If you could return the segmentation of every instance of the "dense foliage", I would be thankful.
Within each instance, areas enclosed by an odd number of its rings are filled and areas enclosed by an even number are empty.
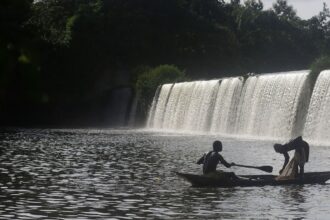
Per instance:
[[[185,70],[187,76],[193,79],[219,77],[231,75],[241,75],[247,72],[268,72],[298,69],[307,69],[316,58],[328,54],[330,50],[330,12],[326,5],[320,13],[307,21],[299,18],[293,8],[287,4],[287,0],[278,0],[270,10],[264,10],[261,0],[247,0],[243,2],[236,0],[227,3],[222,0],[45,0],[1,0],[0,5],[0,24],[2,30],[0,36],[0,122],[4,122],[28,124],[38,122],[64,122],[75,116],[86,116],[90,109],[94,110],[103,105],[107,93],[117,87],[134,87],[137,78],[136,69],[141,66],[155,67],[164,64],[171,64]]]
[[[139,98],[139,107],[138,112],[142,117],[147,115],[146,109],[148,110],[157,88],[161,84],[177,82],[182,81],[186,79],[184,72],[180,70],[176,67],[172,65],[161,65],[155,68],[145,68],[139,75],[136,84],[136,91]]]

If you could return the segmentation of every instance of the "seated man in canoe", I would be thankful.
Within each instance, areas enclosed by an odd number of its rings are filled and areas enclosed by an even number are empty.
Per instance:
[[[307,161],[308,163],[309,155],[309,144],[305,141],[303,140],[301,136],[300,136],[296,138],[283,145],[281,144],[275,144],[274,147],[275,151],[284,155],[285,161],[283,166],[281,170],[280,171],[280,175],[275,179],[279,180],[283,180],[294,179],[298,177],[303,177],[304,173],[304,165]],[[296,150],[295,151],[294,155],[290,162],[289,161],[290,158],[288,152],[292,150]],[[299,173],[298,170],[298,166],[299,168]]]
[[[203,164],[203,174],[207,174],[216,172],[216,168],[219,163],[221,163],[228,168],[235,164],[233,163],[230,164],[218,153],[222,151],[222,144],[221,142],[217,140],[218,141],[214,141],[213,146],[213,151],[210,151],[202,156],[197,162],[197,164]]]

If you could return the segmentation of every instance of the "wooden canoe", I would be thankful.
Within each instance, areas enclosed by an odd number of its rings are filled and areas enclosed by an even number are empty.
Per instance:
[[[307,184],[323,184],[330,179],[330,172],[315,172],[305,173],[303,178],[292,179],[288,180],[276,180],[274,175],[241,175],[237,176],[233,173],[228,173],[231,175],[200,175],[184,173],[176,172],[177,175],[182,178],[191,183],[192,187],[222,187],[226,188],[231,187],[235,187],[240,186],[238,187],[257,186],[264,186],[268,185],[273,186],[294,184],[298,185]]]

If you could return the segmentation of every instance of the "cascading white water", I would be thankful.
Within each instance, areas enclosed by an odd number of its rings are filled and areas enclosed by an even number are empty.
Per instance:
[[[307,80],[308,71],[296,71],[292,72],[260,75],[248,77],[245,83],[242,77],[227,78],[218,80],[187,82],[163,85],[153,103],[147,124],[149,128],[158,129],[188,131],[199,131],[223,134],[257,136],[261,136],[275,138],[287,138],[292,136],[301,134],[304,120],[306,115],[309,99],[303,96],[310,96]]]
[[[156,100],[153,101],[153,105],[155,105],[151,107],[151,113],[149,113],[147,125],[149,127],[158,128],[162,128],[162,125],[168,99],[169,95],[170,95],[173,84],[164,84],[161,88],[156,102]]]
[[[204,131],[208,124],[208,116],[210,115],[210,111],[213,111],[212,104],[215,98],[215,93],[219,86],[219,80],[212,80],[208,81],[201,81],[170,84],[163,85],[159,94],[157,104],[155,100],[153,103],[157,107],[152,106],[154,113],[149,114],[148,123],[148,127],[159,129],[176,129],[200,131]]]
[[[158,86],[158,87],[155,94],[153,98],[152,104],[150,109],[149,109],[147,121],[146,125],[149,126],[153,126],[153,124],[155,113],[156,107],[158,103],[158,97],[159,97],[162,86]]]
[[[183,121],[183,130],[200,131],[206,131],[208,123],[208,117],[211,111],[213,111],[212,106],[215,97],[215,93],[219,86],[219,80],[213,80],[209,81],[197,81],[195,86],[192,92],[188,109]]]
[[[218,91],[214,110],[212,114],[211,125],[211,132],[226,133],[233,131],[234,122],[236,118],[237,107],[243,83],[243,80],[240,78],[228,78],[221,81],[220,87]]]
[[[296,72],[269,74],[249,77],[244,86],[239,106],[236,124],[236,133],[242,135],[260,136],[276,138],[290,138],[293,134],[300,133],[294,129],[297,127],[295,125],[297,115],[300,110],[297,106],[307,106],[299,104],[299,103],[303,102],[302,96],[308,88],[307,81],[308,71],[296,71]]]
[[[304,135],[307,139],[317,143],[329,143],[330,139],[330,70],[326,70],[321,72],[316,82],[311,99],[310,105],[307,116],[304,131]]]
[[[171,119],[171,123],[170,128],[175,129],[182,129],[184,128],[184,124],[185,118],[189,111],[189,109],[191,98],[193,94],[192,92],[196,85],[195,81],[190,83],[185,83],[177,84],[177,86],[180,86],[182,90],[180,97],[178,97],[176,109],[175,113]]]

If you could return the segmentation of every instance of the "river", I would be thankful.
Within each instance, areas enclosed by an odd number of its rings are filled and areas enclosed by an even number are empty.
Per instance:
[[[213,141],[219,138],[223,143],[224,149],[222,154],[227,161],[256,166],[269,165],[274,167],[273,175],[278,172],[284,160],[281,155],[274,153],[272,146],[275,141],[223,137],[211,135],[159,133],[140,130],[74,129],[7,129],[0,130],[0,219],[272,219],[276,218],[299,219],[327,219],[330,214],[330,184],[320,185],[248,187],[224,188],[193,188],[186,182],[176,176],[174,171],[201,173],[201,167],[194,163],[202,154],[210,149]],[[330,171],[330,157],[329,146],[312,146],[309,163],[305,166],[305,171]],[[236,174],[262,174],[261,171],[244,168],[231,168]]]

